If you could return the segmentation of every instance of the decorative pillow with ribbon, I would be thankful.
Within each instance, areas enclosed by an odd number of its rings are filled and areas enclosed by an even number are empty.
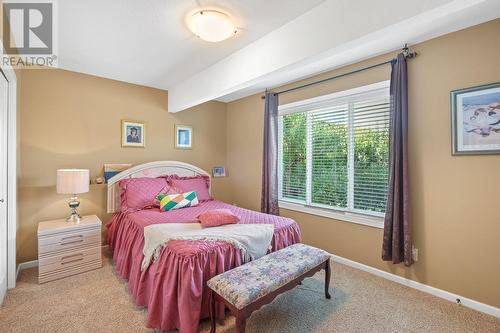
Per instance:
[[[199,203],[196,191],[190,191],[192,192],[187,192],[179,194],[159,194],[157,198],[160,204],[160,209],[163,211],[170,211],[176,209],[197,206]]]
[[[240,218],[233,213],[228,209],[212,209],[201,214],[197,217],[201,224],[203,228],[210,227],[214,227],[229,224],[235,224],[239,222]]]

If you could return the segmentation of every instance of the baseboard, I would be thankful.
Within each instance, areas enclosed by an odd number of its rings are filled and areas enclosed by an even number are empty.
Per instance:
[[[16,282],[20,271],[26,269],[36,267],[38,266],[38,260],[34,260],[30,261],[21,263],[17,266],[16,275]]]
[[[419,282],[412,280],[384,271],[355,261],[336,255],[331,254],[332,260],[338,263],[367,272],[386,279],[418,290],[452,302],[498,318],[500,318],[500,309],[493,306],[482,303],[444,290],[429,286]],[[16,281],[20,270],[39,266],[38,265],[38,260],[31,261],[20,263],[17,268],[16,275]],[[102,245],[103,250],[108,247],[108,245]]]
[[[34,260],[30,261],[21,263],[17,266],[16,275],[16,281],[17,281],[20,270],[31,268],[38,267],[38,260]],[[101,246],[102,250],[106,249],[110,246],[107,244]]]
[[[353,261],[349,259],[332,254],[332,260],[338,263],[364,271],[386,279],[435,296],[466,307],[500,318],[500,308],[499,308],[476,301],[450,292],[426,285],[422,283],[399,276],[370,266]]]

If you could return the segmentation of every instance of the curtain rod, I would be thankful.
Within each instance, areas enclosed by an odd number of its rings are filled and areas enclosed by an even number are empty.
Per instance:
[[[357,73],[378,67],[389,64],[397,60],[394,58],[390,60],[365,67],[349,72],[330,77],[302,85],[274,93],[276,95],[288,93],[296,90],[303,89],[308,87],[326,82]],[[402,52],[406,59],[411,59],[417,56],[417,52],[410,52],[410,51],[406,43],[402,50]],[[260,98],[265,99],[265,95]],[[268,91],[266,88],[266,94]]]

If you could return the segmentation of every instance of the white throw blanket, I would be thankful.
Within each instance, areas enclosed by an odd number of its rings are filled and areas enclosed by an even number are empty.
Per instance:
[[[161,253],[161,249],[171,240],[204,240],[221,241],[229,243],[241,251],[244,262],[260,258],[266,254],[270,246],[274,232],[274,224],[232,224],[216,227],[206,228],[202,228],[200,223],[165,223],[161,224],[150,225],[144,228],[144,248],[143,252],[144,256],[140,270],[144,270],[150,265],[152,258],[155,262]]]

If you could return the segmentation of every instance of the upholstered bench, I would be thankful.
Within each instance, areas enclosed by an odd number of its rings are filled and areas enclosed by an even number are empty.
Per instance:
[[[327,299],[331,298],[329,292],[330,271],[329,254],[322,250],[303,244],[295,244],[243,265],[214,277],[206,283],[212,292],[210,312],[211,316],[211,333],[215,333],[216,322],[215,313],[216,301],[223,302],[230,310],[236,318],[236,333],[245,333],[246,320],[252,312],[273,301],[278,295],[299,285],[304,278],[311,276],[322,269],[325,269],[325,295]]]

